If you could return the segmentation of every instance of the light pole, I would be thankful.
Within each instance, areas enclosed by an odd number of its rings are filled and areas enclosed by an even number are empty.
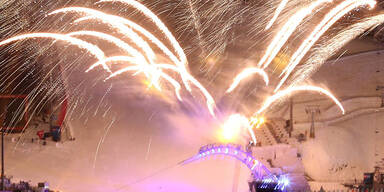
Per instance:
[[[290,119],[289,130],[288,134],[289,132],[289,137],[291,137],[293,129],[293,100],[291,97],[290,102],[290,107],[289,105],[290,109]]]
[[[305,110],[307,114],[309,114],[311,117],[311,121],[310,134],[310,138],[315,138],[315,128],[314,124],[315,118],[315,114],[319,114],[320,112],[319,106],[317,105],[308,105]]]
[[[2,127],[1,130],[1,165],[2,163],[1,177],[2,181],[1,186],[1,190],[4,191],[5,191],[4,186],[4,179],[5,181],[4,176],[4,127]]]
[[[4,178],[4,132],[6,127],[4,125],[3,127],[4,123],[5,117],[7,113],[7,109],[5,106],[4,115],[4,120],[3,118],[2,122],[0,126],[1,134],[1,191],[5,191],[4,184],[5,179]]]
[[[381,93],[381,107],[384,107],[384,86],[377,86],[376,89],[376,91],[379,91],[380,89]]]

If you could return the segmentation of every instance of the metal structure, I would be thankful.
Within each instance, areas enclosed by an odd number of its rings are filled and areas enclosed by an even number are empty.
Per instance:
[[[186,164],[215,155],[221,155],[233,157],[241,162],[249,168],[253,175],[256,182],[257,181],[265,184],[260,186],[266,186],[270,183],[276,183],[276,190],[283,191],[288,184],[289,183],[287,179],[282,177],[280,178],[270,172],[265,165],[264,165],[252,156],[251,152],[247,152],[243,150],[241,145],[227,144],[209,144],[201,147],[198,153],[192,157],[182,162],[183,165]]]
[[[4,170],[5,169],[4,166],[4,130],[1,130],[1,167],[2,165],[1,172],[1,190],[3,191],[5,190],[4,185],[5,180],[3,179],[5,179]]]
[[[27,109],[28,103],[29,102],[26,94],[0,94],[0,100],[3,99],[23,99],[24,108],[23,113],[23,120],[26,122],[28,122],[28,118],[29,118]],[[0,126],[2,129],[6,129],[5,131],[9,132],[22,131],[25,127],[25,125],[20,126],[14,125],[6,125],[8,127],[6,127],[2,124],[5,122],[0,121]],[[7,107],[6,105],[4,111],[4,119],[6,114],[5,110]],[[0,109],[0,114],[2,110],[3,109]]]
[[[293,100],[291,97],[290,101],[290,105],[289,107],[290,111],[290,115],[289,130],[288,132],[290,139],[292,134],[293,128]]]
[[[23,127],[6,127],[2,125],[5,122],[0,121],[1,135],[1,185],[0,187],[3,192],[5,190],[4,186],[5,180],[4,153],[4,135],[6,131],[11,131],[14,129],[18,129],[22,130],[24,129],[24,125]],[[11,95],[7,94],[5,95],[0,95],[0,99],[24,99],[25,105],[26,107],[27,105],[27,95]],[[27,123],[28,116],[27,115],[27,109],[25,106],[24,111],[24,119]],[[4,112],[4,119],[6,114],[6,106],[3,112]]]
[[[308,105],[305,110],[307,114],[309,114],[311,118],[310,136],[310,138],[315,138],[315,116],[316,114],[320,114],[320,112],[319,105]]]
[[[376,91],[381,91],[381,107],[384,107],[384,86],[377,86],[376,89]]]

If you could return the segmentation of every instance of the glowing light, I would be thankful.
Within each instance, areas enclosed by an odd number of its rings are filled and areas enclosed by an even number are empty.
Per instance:
[[[258,165],[256,160],[254,160],[254,163],[252,167],[251,168],[252,171],[255,167],[256,169],[257,164]]]
[[[203,85],[192,76],[191,74],[187,73],[181,73],[180,72],[180,69],[168,64],[157,64],[156,66],[163,69],[169,69],[180,74],[181,75],[179,76],[184,76],[184,78],[192,83],[192,85],[193,85],[199,89],[199,90],[204,96],[206,100],[206,104],[209,111],[212,116],[215,116],[215,112],[214,112],[216,105],[215,101],[213,98]]]
[[[212,116],[215,116],[215,114],[214,110],[216,105],[214,100],[213,98],[207,90],[206,90],[204,86],[200,84],[197,80],[190,75],[189,75],[185,78],[189,78],[187,79],[192,82],[192,84],[196,86],[202,93],[205,97],[206,99],[206,103],[209,111]]]
[[[324,18],[315,28],[312,32],[304,41],[297,50],[292,56],[290,62],[283,72],[285,74],[277,86],[275,90],[276,91],[281,87],[295,67],[298,65],[301,60],[310,49],[317,40],[337,21],[346,14],[356,8],[360,6],[367,5],[372,8],[376,5],[376,1],[372,0],[346,0],[330,11]]]
[[[286,96],[298,91],[312,91],[319,92],[326,95],[327,96],[336,103],[337,107],[338,106],[344,115],[345,111],[342,105],[341,104],[333,94],[326,90],[322,88],[314,86],[297,86],[295,87],[287,88],[287,89],[277,92],[276,94],[272,96],[267,98],[267,99],[262,106],[256,113],[256,114],[260,114],[264,112],[268,107],[276,101]]]
[[[251,117],[250,120],[250,124],[251,128],[256,128],[256,129],[260,128],[261,125],[265,123],[265,118],[263,117],[258,117],[260,118],[255,117]]]
[[[282,182],[285,186],[289,185],[290,182],[289,181],[287,178],[284,178]]]
[[[239,114],[234,114],[230,116],[229,117],[224,123],[222,127],[221,140],[223,140],[225,142],[229,142],[233,141],[237,139],[244,126],[247,126],[248,122],[248,119],[245,117]]]
[[[121,69],[115,72],[114,72],[108,77],[105,79],[107,80],[123,73],[129,71],[133,71],[142,72],[146,71],[146,73],[150,74],[154,74],[154,73],[168,81],[175,89],[175,93],[177,97],[180,101],[182,101],[181,94],[180,96],[181,87],[179,83],[174,79],[160,70],[150,67],[150,68],[143,66],[130,66]],[[113,57],[110,57],[103,60],[99,62],[107,62],[105,63],[112,62],[120,61],[129,62],[135,64],[141,63],[140,62],[140,61],[133,57],[121,56],[117,56]],[[98,63],[93,64],[98,66]],[[159,84],[159,82],[156,82],[156,84]],[[166,66],[165,64],[162,66]],[[147,85],[150,86],[151,84]]]
[[[146,62],[144,57],[139,51],[120,39],[108,34],[100,32],[94,31],[75,31],[77,32],[72,32],[67,34],[67,35],[72,36],[90,36],[102,39],[114,44],[127,53],[138,59],[140,63],[144,63]]]
[[[175,49],[180,58],[181,62],[185,64],[187,63],[187,60],[183,50],[177,41],[169,30],[159,18],[150,10],[142,4],[134,0],[101,0],[96,3],[109,2],[121,2],[125,4],[129,5],[142,12],[142,13],[153,21],[165,35],[170,41]]]
[[[146,67],[142,67],[144,73],[159,90],[160,86],[158,83],[158,78],[163,77],[177,89],[177,97],[181,101],[179,84],[169,76],[164,74],[155,67],[155,55],[152,49],[146,41],[145,41],[131,29],[125,26],[125,24],[142,33],[162,50],[165,54],[169,56],[172,61],[175,62],[179,69],[173,71],[177,71],[180,75],[183,82],[188,91],[191,92],[189,82],[199,89],[206,99],[206,104],[211,115],[215,116],[214,109],[215,111],[215,101],[208,91],[191,75],[187,72],[185,54],[172,35],[162,22],[151,12],[146,7],[135,1],[130,1],[127,3],[139,10],[152,19],[155,23],[163,32],[171,42],[180,57],[182,62],[178,61],[175,57],[157,38],[140,26],[124,18],[108,14],[92,9],[81,7],[69,7],[56,10],[50,13],[49,15],[63,13],[73,12],[88,15],[75,21],[78,22],[89,19],[97,19],[115,28],[119,32],[130,39],[139,47],[144,51],[148,62],[142,62],[142,65],[147,65]],[[133,66],[126,69],[127,70],[122,69],[114,73],[109,78],[113,77],[124,72],[134,70]],[[89,68],[89,71],[101,63],[97,62]],[[180,64],[184,62],[184,66]],[[101,2],[108,2],[106,1],[98,1]],[[139,64],[139,61],[134,63]]]
[[[15,41],[24,40],[22,39],[39,38],[50,38],[67,42],[77,46],[80,48],[85,49],[96,58],[99,60],[103,60],[105,58],[105,54],[104,53],[101,49],[94,45],[79,39],[61,34],[51,33],[30,33],[28,34],[20,35],[9,38],[0,42],[0,46],[11,43]],[[103,67],[103,68],[109,72],[111,72],[108,66],[104,63],[100,62],[100,63]]]
[[[248,130],[251,137],[254,143],[256,143],[257,142],[256,137],[250,125],[250,121],[245,116],[238,114],[233,114],[229,116],[229,117],[222,125],[219,139],[223,142],[232,142],[238,139],[240,132],[245,130],[246,129]]]
[[[288,2],[288,0],[282,0],[281,2],[275,11],[273,18],[269,21],[265,28],[267,30],[271,27],[278,17],[281,12],[284,8]]]
[[[268,76],[264,70],[257,68],[246,68],[239,74],[235,77],[233,82],[230,87],[226,92],[229,93],[233,91],[240,83],[242,80],[254,74],[258,74],[262,76],[267,86],[269,82],[269,80]]]
[[[127,19],[115,16],[114,15],[116,21],[120,22],[130,27],[135,30],[136,30],[142,34],[146,37],[163,51],[170,59],[173,62],[178,66],[184,68],[184,65],[181,65],[180,62],[172,52],[157,38],[148,31],[139,25]],[[74,22],[79,22],[87,20],[100,19],[98,16],[86,16],[88,17],[83,17],[79,19],[78,19]]]
[[[123,18],[116,16],[110,15],[93,9],[81,7],[67,7],[65,8],[59,9],[54,11],[49,14],[50,15],[61,13],[67,13],[72,12],[94,16],[93,18],[97,19],[105,23],[106,24],[111,26],[118,30],[118,32],[132,40],[135,44],[143,50],[150,64],[154,64],[155,57],[156,57],[154,52],[147,42],[143,40],[140,36],[129,28],[117,21],[116,19],[119,18],[123,19]]]
[[[234,146],[231,144],[220,145],[210,144],[212,145],[207,145],[200,148],[199,153],[194,156],[182,162],[182,164],[187,164],[200,159],[205,158],[211,155],[221,155],[233,157],[240,161],[241,162],[249,168],[252,172],[255,179],[262,180],[266,180],[266,178],[272,182],[278,182],[277,177],[273,175],[272,174],[263,164],[258,162],[253,156],[249,154],[238,146]],[[257,166],[257,169],[254,168]]]
[[[152,11],[142,4],[141,3],[134,0],[101,0],[96,3],[109,2],[120,2],[128,5],[140,11],[144,15],[153,21],[154,24],[164,33],[166,37],[171,43],[174,48],[180,59],[180,62],[184,64],[185,67],[181,68],[184,70],[187,70],[186,65],[187,67],[187,60],[186,55],[185,55],[183,50],[177,41],[169,30],[165,25]],[[189,84],[186,82],[184,82],[188,91],[191,91]]]

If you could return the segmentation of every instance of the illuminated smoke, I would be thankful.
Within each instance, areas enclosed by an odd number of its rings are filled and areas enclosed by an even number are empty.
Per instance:
[[[88,15],[77,22],[87,19],[97,19],[117,29],[122,34],[129,38],[137,45],[142,48],[150,63],[142,63],[149,66],[142,67],[144,73],[159,90],[160,88],[159,81],[158,81],[161,76],[165,78],[174,86],[176,86],[175,82],[168,76],[165,76],[163,72],[157,70],[155,60],[155,54],[147,42],[140,37],[131,29],[124,25],[128,25],[141,32],[151,40],[170,57],[171,60],[175,61],[172,53],[155,37],[146,30],[138,25],[124,18],[108,14],[92,9],[80,7],[68,7],[53,11],[49,15],[55,14],[73,12]],[[201,91],[205,98],[208,109],[210,114],[214,115],[215,101],[208,91],[191,75],[187,71],[185,65],[180,66],[181,62],[175,62],[178,67],[177,73],[178,72],[187,90],[191,92],[189,82]],[[174,37],[169,37],[171,34],[166,28],[163,23],[146,8],[138,2],[130,1],[130,5],[132,5],[136,8],[141,10],[147,17],[151,16],[151,18],[159,28],[161,28],[168,38],[173,42]],[[178,49],[178,43],[173,45],[178,53],[182,48]],[[114,76],[125,72],[125,70],[123,69],[113,75]],[[97,61],[90,69],[95,67],[101,63]],[[130,71],[135,68],[129,67],[126,71]],[[181,57],[181,61],[185,57],[184,52]],[[179,92],[176,96],[181,99]],[[178,87],[177,90],[181,90]]]

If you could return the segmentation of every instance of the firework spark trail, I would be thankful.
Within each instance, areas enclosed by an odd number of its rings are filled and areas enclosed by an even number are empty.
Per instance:
[[[131,29],[127,27],[123,24],[118,21],[124,20],[124,18],[117,16],[107,14],[103,12],[92,9],[81,7],[68,7],[66,8],[59,9],[49,13],[52,14],[64,13],[73,12],[80,13],[93,16],[89,18],[91,18],[100,20],[102,22],[115,28],[122,34],[130,39],[143,50],[147,57],[148,62],[141,63],[144,65],[154,65],[155,63],[154,61],[156,57],[154,52],[147,42],[144,40],[136,33]],[[145,70],[144,73],[148,79],[150,79],[151,84],[153,84],[157,89],[161,90],[159,83],[158,85],[158,80],[160,76],[160,71],[152,71],[152,73],[149,73]],[[92,65],[88,70],[92,69],[99,65]],[[75,21],[82,21],[81,18]],[[99,64],[101,63],[96,63]]]
[[[109,125],[104,129],[105,131],[104,135],[101,138],[97,146],[95,153],[93,164],[93,167],[95,170],[96,166],[96,165],[98,154],[100,150],[101,146],[104,142],[106,137],[108,134],[110,129],[115,122],[116,120],[116,118],[114,117]]]
[[[276,101],[283,98],[284,97],[289,95],[294,92],[301,91],[313,91],[321,93],[327,96],[332,100],[333,100],[338,107],[339,107],[343,115],[345,112],[345,111],[342,105],[332,93],[324,89],[319,87],[313,86],[303,85],[305,86],[299,86],[288,88],[284,90],[278,92],[274,95],[271,96],[267,98],[263,105],[255,114],[257,116],[262,113]]]
[[[33,38],[50,38],[67,42],[77,46],[80,48],[85,49],[100,61],[104,59],[105,55],[103,51],[98,47],[97,46],[84,41],[76,38],[70,37],[66,35],[53,33],[30,33],[28,34],[20,35],[12,37],[8,39],[6,39],[0,42],[0,46],[2,46],[16,41]],[[109,68],[106,64],[101,62],[100,65],[102,65],[105,70],[109,72],[111,72]]]
[[[67,35],[72,36],[91,36],[99,38],[107,41],[117,46],[121,49],[125,51],[126,53],[130,54],[141,62],[146,62],[145,57],[136,49],[132,47],[128,44],[120,39],[108,34],[100,32],[94,31],[75,31],[77,32],[72,32],[67,34]]]
[[[60,9],[54,11],[48,14],[51,15],[61,13],[66,13],[73,12],[81,14],[91,15],[98,19],[104,23],[113,27],[116,29],[122,34],[127,37],[143,50],[147,57],[148,61],[150,64],[154,64],[154,61],[156,57],[154,52],[147,42],[143,40],[140,36],[131,29],[120,23],[116,21],[116,18],[118,18],[118,16],[114,16],[107,14],[103,12],[88,8],[80,7],[68,7]],[[91,66],[91,68],[89,69],[91,69],[97,66]]]
[[[181,64],[180,62],[172,52],[157,38],[145,29],[139,25],[127,19],[115,16],[115,20],[129,26],[143,34],[145,36],[161,49],[175,64],[175,65],[180,66]],[[158,83],[157,84],[158,79],[162,72],[160,71],[152,70],[152,73],[147,73],[147,71],[145,71],[145,73],[150,74],[154,74],[155,78],[152,78],[152,79],[151,83],[155,84],[156,88],[160,90],[161,89]],[[97,16],[89,16],[78,19],[74,22],[78,22],[90,19],[101,19]],[[170,81],[172,85],[176,86],[175,81],[171,80],[169,76],[164,76],[164,73],[162,76]],[[187,72],[186,70],[181,70],[180,72],[184,73],[185,74],[181,76],[184,77]],[[179,92],[177,90],[177,96],[180,101],[181,99]],[[177,89],[180,90],[179,86],[177,86]],[[97,67],[98,64],[93,65]]]
[[[135,75],[141,72],[147,71],[148,72],[152,72],[150,71],[156,70],[157,74],[158,72],[160,76],[161,77],[168,81],[175,89],[175,93],[177,97],[180,101],[182,101],[181,94],[180,96],[181,87],[179,83],[174,79],[168,75],[157,69],[158,65],[154,66],[157,68],[150,67],[149,69],[145,67],[147,66],[142,66],[136,65],[138,66],[128,66],[114,72],[108,77],[104,80],[107,80],[123,73],[130,71],[137,71],[132,75]],[[140,60],[136,60],[138,59],[134,57],[122,56],[113,56],[115,57],[110,57],[98,62],[105,62],[105,63],[121,61],[125,62],[129,62],[135,64],[140,64]],[[167,64],[163,64],[160,66],[164,66]],[[99,64],[95,64],[93,65],[97,65]],[[168,65],[171,66],[173,65]]]
[[[295,67],[298,65],[301,60],[314,44],[333,24],[346,14],[351,11],[361,6],[368,5],[371,9],[376,5],[376,1],[372,0],[346,0],[330,11],[324,18],[316,27],[312,32],[304,41],[297,50],[292,56],[288,65],[284,70],[281,75],[285,73],[284,77],[280,81],[275,90],[276,91],[281,87]]]
[[[129,20],[118,17],[116,17],[116,20],[131,27],[136,30],[143,34],[145,36],[161,49],[173,62],[177,65],[179,62],[175,55],[158,39],[145,29],[133,22]],[[157,82],[161,72],[160,71],[152,70],[152,73],[148,73],[147,71],[144,71],[144,73],[149,74],[154,74],[155,78],[152,79],[151,83],[155,85],[157,89],[161,89],[158,83]],[[87,16],[89,17],[84,17],[77,20],[74,22],[78,22],[90,19],[100,19],[96,16]],[[181,98],[179,94],[177,94],[178,97],[181,101]],[[173,80],[171,84],[175,85]],[[99,64],[95,64],[95,66],[97,65]],[[168,77],[165,78],[169,79]],[[183,72],[186,73],[186,72],[187,71]],[[146,61],[141,61],[144,62]]]
[[[252,127],[253,126],[249,125],[248,124],[247,129],[249,132],[254,143],[256,144],[257,142],[257,140],[253,130],[252,131]]]
[[[112,56],[114,57],[109,57],[99,62],[107,62],[105,63],[111,62],[115,62],[122,61],[129,62],[133,64],[139,64],[139,59],[138,61],[135,57],[123,56]],[[167,64],[157,64],[154,66],[153,67],[161,69],[169,69],[175,72],[179,73],[179,68],[173,65]],[[124,69],[124,68],[112,73],[106,80],[107,80],[120,74],[125,72]],[[133,70],[135,69],[139,71],[140,73],[143,69],[142,66],[132,66],[135,67],[130,69]],[[95,64],[93,65],[97,65],[99,64]]]
[[[171,69],[181,74],[185,75],[184,78],[192,83],[192,85],[193,85],[198,88],[205,98],[207,107],[209,111],[210,114],[215,117],[215,111],[216,105],[215,101],[211,95],[205,87],[189,73],[180,73],[180,69],[176,68],[173,68],[168,65],[168,69]]]
[[[200,21],[197,15],[198,15],[197,11],[194,7],[192,0],[188,0],[188,7],[191,13],[191,16],[193,21],[194,27],[197,33],[198,38],[198,42],[201,49],[203,55],[206,56],[206,52],[204,47],[205,41],[202,36],[201,27]]]
[[[180,94],[181,88],[180,84],[174,79],[168,75],[159,70],[159,75],[170,83],[175,89],[175,93],[178,99],[178,100],[182,101],[182,98]],[[123,73],[130,71],[137,71],[134,75],[138,74],[136,73],[139,72],[144,71],[146,70],[138,66],[130,66],[119,70],[113,73],[108,77],[105,79],[107,80]],[[108,62],[113,61],[120,61],[135,62],[134,58],[132,58],[124,56],[115,56],[117,57],[112,57],[108,59]]]
[[[268,30],[274,23],[278,17],[279,15],[285,7],[288,2],[288,0],[281,0],[280,4],[279,5],[276,9],[273,17],[268,23],[265,28],[265,30]]]
[[[150,136],[148,144],[147,151],[145,156],[145,160],[148,160],[148,158],[150,151],[152,140],[152,136]]]
[[[226,93],[230,93],[231,92],[239,85],[241,81],[250,76],[254,74],[258,74],[262,76],[266,85],[267,86],[268,86],[269,80],[267,73],[263,70],[258,68],[250,67],[252,68],[247,68],[245,69],[239,74],[235,77],[233,82],[229,88],[227,89]]]
[[[266,52],[258,64],[259,67],[263,67],[264,69],[269,66],[269,65],[273,60],[279,52],[283,46],[299,25],[304,19],[304,18],[313,13],[313,11],[321,5],[328,2],[332,2],[332,0],[318,0],[305,7],[300,10],[292,16],[289,19],[279,31],[275,36],[272,41],[268,46]]]
[[[160,84],[158,83],[160,72],[158,71],[153,70],[149,71],[150,70],[145,70],[143,71],[147,78],[150,79],[151,84],[152,84],[159,90],[161,90]],[[143,68],[154,69],[154,68],[150,66],[156,65],[155,64],[153,60],[155,59],[153,58],[149,58],[150,63],[148,63],[145,59],[145,57],[140,53],[135,53],[135,55],[137,59],[137,61],[133,62],[139,65],[143,65],[142,69]],[[89,70],[96,66],[100,65],[100,62],[97,62],[88,69]],[[99,19],[101,18],[95,17],[95,19]],[[147,44],[149,48],[149,46],[146,42],[145,44]],[[153,50],[152,52],[154,53]],[[90,16],[89,18],[91,18]],[[144,57],[144,60],[143,58]]]
[[[203,85],[190,74],[188,73],[183,74],[181,73],[179,68],[176,68],[171,65],[165,64],[158,64],[158,66],[165,69],[169,69],[174,71],[180,74],[181,75],[186,75],[185,78],[189,81],[200,90],[200,91],[204,96],[206,100],[206,104],[211,115],[214,116],[215,116],[215,112],[214,111],[216,107],[215,101],[213,98]]]
[[[24,126],[22,131],[24,132],[24,131],[27,127],[28,124],[32,121],[32,117],[37,113],[39,106],[43,106],[47,104],[48,101],[52,101],[56,94],[55,93],[56,88],[57,90],[57,83],[52,83],[56,85],[56,86],[53,86],[49,87],[47,93],[45,94],[44,95],[42,99],[38,100],[38,102],[36,106],[32,111],[27,121]],[[27,96],[33,98],[29,98],[27,99],[31,102],[29,103],[24,103],[27,101],[25,100],[24,99],[23,103],[26,104],[26,109],[29,109],[32,101],[35,101],[38,94],[31,94]],[[15,151],[22,140],[22,137],[26,135],[24,134],[23,133],[20,139],[16,144],[14,148],[14,152]],[[41,92],[40,86],[43,82],[42,80],[37,87],[33,89],[37,92]],[[43,78],[45,79],[48,77],[51,72],[52,72],[53,68],[52,68],[50,73],[49,73]],[[25,116],[22,114],[26,112],[25,111],[23,113],[15,112],[20,115]],[[18,116],[17,115],[13,117],[13,119]],[[56,82],[59,81],[61,80],[56,80]],[[18,107],[20,108],[23,104],[22,105]]]
[[[373,16],[365,19],[345,29],[327,41],[321,46],[313,52],[308,60],[303,64],[303,68],[299,69],[295,74],[291,83],[290,82],[290,86],[293,86],[298,83],[301,82],[309,76],[321,66],[326,60],[328,58],[334,54],[336,50],[338,50],[349,42],[350,40],[355,38],[366,31],[375,28],[380,24],[384,22],[384,13],[379,15]]]
[[[1,76],[0,81],[0,86],[5,86],[5,82],[6,83],[8,82],[10,85],[15,83],[15,81],[23,74],[17,74],[17,71],[22,70],[23,65],[21,65],[11,73],[7,73],[7,71],[3,71],[0,75]],[[12,92],[15,90],[13,89],[11,92]]]
[[[123,18],[117,17],[115,19],[122,23],[132,27],[133,29],[137,30],[149,39],[156,45],[174,62],[176,66],[180,66],[180,62],[172,52],[158,39],[145,29],[138,25],[133,22]],[[158,75],[156,76],[161,76],[166,79],[177,89],[176,94],[179,100],[182,100],[179,92],[180,90],[178,82],[176,85],[175,80],[171,80],[171,78],[160,71],[152,71]],[[188,70],[177,70],[177,72],[181,74],[179,75],[183,78],[187,78],[185,79],[187,80],[191,79],[185,77],[191,77],[191,75],[186,71]],[[100,18],[93,16],[88,16],[77,20],[77,21],[89,19],[100,19]],[[114,76],[115,76],[127,71],[122,70],[109,77],[110,78]],[[97,63],[92,66],[96,66],[100,64],[99,63]],[[156,80],[152,80],[157,82],[158,78],[157,77]],[[132,68],[131,67],[128,71],[132,70]],[[184,84],[187,88],[187,86],[184,81]],[[195,86],[199,87],[199,84]],[[156,88],[160,89],[160,86]],[[192,83],[195,85],[195,82]],[[156,82],[155,85],[157,84]]]
[[[207,106],[209,111],[211,115],[215,116],[214,110],[215,108],[215,102],[213,98],[205,88],[205,87],[200,84],[193,76],[188,73],[185,77],[188,81],[189,81],[199,89],[206,99]],[[182,99],[179,92],[181,88],[178,82],[175,80],[161,71],[160,72],[161,76],[174,86],[176,90],[176,94],[179,100],[183,100]],[[137,66],[130,66],[117,71],[111,74],[107,79],[109,79],[116,76],[128,71],[143,70]],[[121,56],[117,56],[115,57],[111,57],[104,60],[105,62],[116,61],[125,61],[134,63],[135,59],[131,57]],[[186,74],[181,74],[179,69],[178,67],[167,64],[157,64],[156,67],[164,69],[169,69],[180,74],[180,76]]]
[[[180,84],[175,80],[173,78],[166,74],[161,71],[160,72],[160,76],[169,82],[175,89],[175,93],[178,99],[178,100],[182,101],[182,98],[180,94],[181,88]]]
[[[110,84],[109,88],[107,89],[102,97],[99,102],[94,112],[94,116],[96,116],[102,103],[106,96],[111,90],[113,88],[113,84]]]
[[[112,56],[114,57],[109,57],[99,61],[92,65],[98,65],[103,62],[107,63],[112,62],[116,62],[120,61],[129,62],[133,64],[135,64],[135,66],[138,70],[144,68],[145,65],[139,65],[141,64],[141,60],[137,59],[136,57],[126,56]],[[110,78],[111,76],[113,77],[119,74],[114,74],[118,72],[114,72],[110,74]]]
[[[124,4],[126,4],[133,7],[138,10],[146,16],[153,21],[153,22],[165,35],[171,43],[179,57],[180,61],[185,65],[184,68],[186,67],[187,61],[186,57],[183,50],[176,39],[175,39],[173,35],[160,19],[150,10],[145,6],[139,2],[138,2],[134,0],[101,0],[96,3],[96,4],[104,2],[120,2]]]
[[[188,72],[187,63],[187,58],[183,50],[178,42],[173,35],[165,25],[152,11],[142,4],[141,3],[134,0],[101,0],[96,3],[96,4],[106,2],[120,2],[127,5],[131,6],[136,9],[138,10],[144,15],[153,21],[154,24],[164,33],[166,38],[170,41],[178,56],[179,56],[180,62],[179,66],[183,71]],[[192,91],[191,90],[189,83],[182,76],[182,79],[188,91]]]
[[[131,21],[124,18],[118,17],[116,17],[116,21],[120,22],[123,24],[127,25],[133,29],[136,30],[142,34],[146,37],[157,46],[168,56],[171,61],[175,63],[175,65],[180,66],[180,62],[172,52],[157,38],[145,29],[139,25]],[[88,17],[84,17],[77,20],[74,22],[80,22],[85,20],[100,19],[99,17],[95,16],[86,16]]]
[[[137,66],[128,66],[130,67],[125,67],[122,69],[118,70],[114,72],[104,80],[108,80],[114,77],[116,77],[116,76],[129,71],[135,71],[137,72],[132,75],[136,75],[138,71],[141,71],[142,69],[141,67]]]
[[[121,17],[106,14],[102,12],[95,10],[87,8],[79,7],[68,7],[66,8],[59,9],[50,13],[50,15],[54,14],[72,12],[81,13],[97,17],[100,21],[104,22],[118,29],[122,34],[126,35],[127,32],[129,37],[138,45],[142,48],[147,47],[145,52],[149,57],[154,59],[154,55],[153,51],[145,41],[129,28],[123,24],[118,21],[122,21],[127,20]],[[188,91],[191,92],[190,86],[187,81],[189,81],[200,90],[206,99],[206,101],[210,114],[214,115],[215,102],[213,98],[207,90],[194,78],[187,71],[184,65],[182,67],[178,66],[181,69],[177,71],[181,74],[181,77],[184,84]],[[146,69],[143,73],[146,73],[147,77],[151,77],[151,82],[159,89],[161,89],[157,83],[162,73],[161,71],[152,71],[153,73],[148,74]],[[96,63],[89,68],[91,69],[99,65],[101,63]],[[151,65],[156,65],[152,59],[150,61]],[[134,70],[134,68],[132,67],[126,70]],[[157,69],[155,68],[149,68],[147,69]],[[160,25],[165,25],[163,24],[157,24]],[[124,23],[128,24],[127,22]]]

